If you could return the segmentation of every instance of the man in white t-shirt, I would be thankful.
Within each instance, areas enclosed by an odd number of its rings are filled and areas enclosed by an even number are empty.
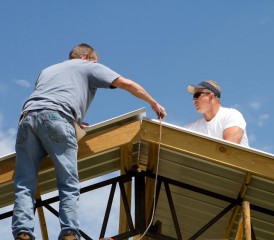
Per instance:
[[[242,114],[237,110],[232,108],[228,108],[222,107],[220,101],[221,93],[221,89],[217,83],[211,80],[201,81],[198,85],[188,85],[187,89],[189,93],[193,94],[193,102],[195,106],[197,112],[203,114],[203,116],[188,124],[183,127],[197,132],[243,145],[248,147],[248,140],[246,132],[246,123],[244,118]]]

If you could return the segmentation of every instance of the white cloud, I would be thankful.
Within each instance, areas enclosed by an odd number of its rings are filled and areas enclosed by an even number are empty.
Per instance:
[[[15,80],[16,84],[18,84],[20,86],[27,88],[29,88],[31,85],[28,81],[21,79],[17,80]]]
[[[253,102],[249,104],[251,108],[255,109],[256,110],[260,109],[261,105],[261,103],[257,102]]]
[[[258,125],[259,127],[263,127],[263,126],[265,122],[269,117],[269,114],[261,114],[260,116],[259,114],[258,121]]]
[[[249,134],[248,137],[249,145],[250,145],[255,142],[257,138],[255,134]]]
[[[12,129],[7,129],[9,130],[5,132],[1,131],[0,132],[0,156],[6,155],[11,153],[14,152],[15,138],[16,134],[16,130],[11,128]]]
[[[7,130],[6,131],[2,130],[2,126],[3,118],[1,114],[0,115],[0,156],[6,155],[11,153],[14,152],[15,139],[17,130],[13,128],[11,128]]]
[[[236,104],[234,104],[229,107],[234,108],[239,110],[241,108],[240,104],[234,103]]]

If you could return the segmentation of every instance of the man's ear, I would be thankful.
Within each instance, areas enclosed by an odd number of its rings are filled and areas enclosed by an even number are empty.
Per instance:
[[[83,60],[89,60],[89,53],[84,53],[81,58]]]

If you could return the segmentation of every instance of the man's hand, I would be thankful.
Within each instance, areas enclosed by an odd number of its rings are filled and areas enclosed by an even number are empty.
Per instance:
[[[159,104],[157,102],[152,105],[151,106],[152,108],[155,112],[159,120],[160,118],[162,119],[166,117],[167,115],[167,114],[164,107]]]
[[[163,107],[154,100],[152,96],[141,86],[137,83],[129,79],[127,79],[123,77],[119,77],[112,82],[112,86],[123,89],[129,92],[136,97],[141,99],[149,103],[159,119],[159,118],[163,119],[167,114],[164,107]]]

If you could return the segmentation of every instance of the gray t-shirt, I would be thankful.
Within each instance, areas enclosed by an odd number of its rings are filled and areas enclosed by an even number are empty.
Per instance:
[[[58,64],[53,65],[43,70],[39,76],[35,85],[35,89],[29,98],[28,98],[23,107],[23,111],[30,110],[44,109],[57,110],[62,112],[76,120],[80,125],[95,95],[97,88],[112,88],[111,83],[120,76],[120,75],[109,68],[101,64],[79,59],[74,59],[72,60],[68,60]]]

